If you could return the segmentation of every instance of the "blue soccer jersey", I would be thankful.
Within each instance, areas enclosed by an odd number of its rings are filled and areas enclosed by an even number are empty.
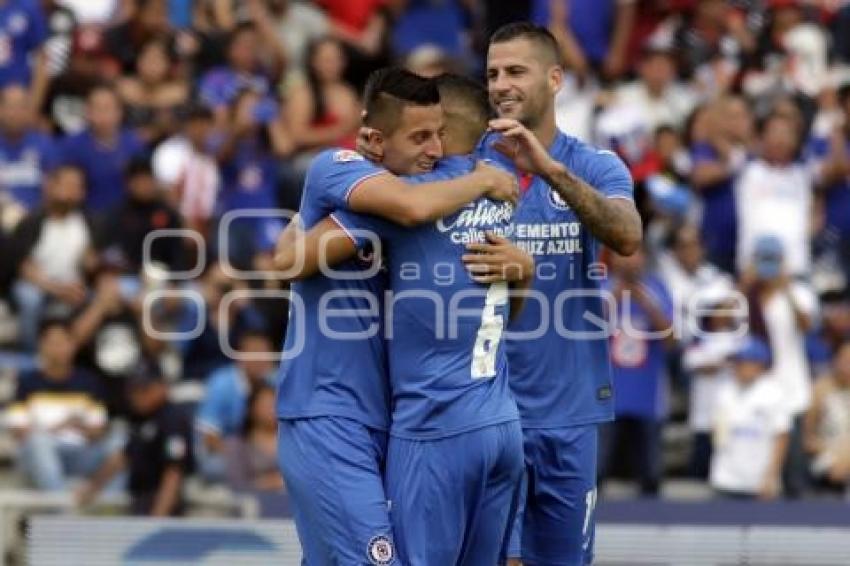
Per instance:
[[[349,418],[370,427],[383,430],[388,428],[389,399],[385,353],[379,305],[386,281],[381,273],[364,277],[363,271],[370,265],[359,259],[352,259],[334,268],[338,272],[349,273],[350,277],[329,277],[318,275],[292,285],[290,316],[284,348],[284,360],[281,365],[277,406],[279,419],[289,419],[328,416]],[[312,161],[306,177],[300,212],[306,230],[332,212],[346,208],[349,194],[358,184],[369,178],[387,172],[351,150],[328,150],[321,153]]]
[[[502,334],[508,319],[509,306],[507,285],[503,283],[487,286],[472,281],[461,259],[467,243],[485,241],[485,231],[509,234],[513,205],[483,198],[436,222],[409,229],[372,217],[341,211],[333,215],[336,221],[351,233],[372,232],[381,239],[386,256],[392,294],[387,304],[387,345],[393,404],[391,436],[412,439],[436,439],[519,418],[509,389],[507,361]],[[472,172],[475,163],[468,157],[451,157],[442,160],[434,172],[409,179],[418,183],[448,179]],[[360,247],[370,241],[364,237],[354,237]]]
[[[7,192],[16,201],[31,211],[42,203],[42,186],[45,175],[56,165],[57,159],[55,144],[50,137],[35,130],[27,131],[19,140],[12,140],[0,134],[0,193]]]
[[[32,76],[32,70],[30,60],[32,53],[43,45],[48,35],[47,23],[42,9],[38,0],[8,0],[0,4],[0,89],[13,84],[29,86]]]
[[[597,260],[599,244],[557,192],[541,178],[534,177],[521,197],[514,219],[513,238],[516,244],[535,257],[536,275],[533,286],[534,296],[528,298],[522,312],[509,326],[507,349],[511,372],[511,385],[526,429],[571,426],[607,421],[613,419],[613,404],[607,330],[605,323],[600,285],[605,278],[605,269]],[[633,199],[633,182],[624,164],[611,152],[598,150],[558,131],[549,153],[576,175],[609,198]],[[482,140],[479,151],[483,156],[506,163],[505,158],[491,147],[496,135],[489,135]]]
[[[89,211],[102,213],[118,205],[125,198],[125,169],[132,160],[146,156],[147,151],[143,142],[132,130],[123,129],[118,134],[112,145],[105,145],[95,137],[92,131],[88,130],[66,137],[60,145],[59,158],[63,163],[70,163],[82,169],[86,178],[86,189],[85,208]]]

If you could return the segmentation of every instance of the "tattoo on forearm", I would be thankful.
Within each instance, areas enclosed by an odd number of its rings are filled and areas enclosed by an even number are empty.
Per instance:
[[[576,213],[579,218],[591,233],[603,243],[617,251],[621,250],[640,238],[641,227],[635,224],[634,217],[624,212],[619,206],[583,181],[568,171],[559,171],[547,179],[550,185],[554,188]]]

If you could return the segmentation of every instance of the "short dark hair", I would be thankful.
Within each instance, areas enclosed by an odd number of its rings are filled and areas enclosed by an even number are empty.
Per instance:
[[[38,336],[39,340],[42,339],[47,332],[55,328],[61,328],[67,333],[71,334],[71,324],[69,318],[54,316],[53,316],[43,318],[39,323],[38,328]]]
[[[497,29],[490,38],[490,44],[507,42],[518,39],[525,39],[536,44],[551,56],[551,60],[553,64],[561,65],[561,55],[559,46],[555,37],[546,27],[537,25],[527,21],[508,23]]]
[[[112,95],[119,105],[123,106],[123,102],[118,92],[116,85],[112,81],[102,80],[104,81],[99,81],[90,87],[86,95],[86,99],[87,103],[90,103],[92,96],[99,91],[107,92]]]
[[[459,122],[463,125],[457,130],[477,140],[485,131],[492,114],[487,91],[481,84],[468,77],[453,73],[444,73],[434,79],[438,89],[443,105],[443,111],[447,118],[447,123]]]
[[[477,116],[485,121],[491,117],[491,108],[487,91],[482,84],[466,76],[453,73],[443,73],[434,79],[440,95],[441,100],[455,99],[469,106],[470,110],[475,112]]]
[[[69,161],[61,161],[49,169],[47,173],[47,178],[50,180],[55,180],[63,174],[66,173],[75,173],[81,176],[85,180],[85,172],[81,167],[74,163]]]
[[[126,180],[129,180],[141,176],[148,176],[153,177],[154,175],[152,164],[150,160],[146,158],[133,158],[124,169],[124,176]]]
[[[426,106],[440,104],[440,94],[435,82],[431,79],[427,79],[400,67],[388,67],[373,72],[369,77],[366,84],[364,93],[365,123],[381,130],[386,134],[392,133],[397,126],[403,107],[407,105]]]

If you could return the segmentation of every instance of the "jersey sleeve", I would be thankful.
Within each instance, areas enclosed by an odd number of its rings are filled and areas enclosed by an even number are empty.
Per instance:
[[[336,224],[345,232],[355,245],[358,250],[362,250],[383,239],[391,239],[398,228],[391,223],[375,216],[357,213],[344,209],[340,209],[330,215]]]
[[[502,137],[501,134],[494,132],[488,132],[483,135],[476,148],[473,154],[473,158],[487,160],[496,163],[508,171],[516,173],[516,168],[512,161],[507,157],[493,148],[493,145]]]
[[[321,189],[318,196],[319,204],[330,211],[348,208],[349,197],[358,186],[368,179],[386,173],[385,169],[372,163],[355,151],[344,149],[333,149],[321,153],[313,160],[307,174],[310,189]]]
[[[634,186],[631,174],[621,159],[613,151],[587,148],[583,159],[585,172],[583,176],[588,183],[608,198],[620,198],[634,200]]]

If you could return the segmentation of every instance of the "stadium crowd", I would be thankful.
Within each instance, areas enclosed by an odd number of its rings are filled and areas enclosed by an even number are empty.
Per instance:
[[[4,420],[18,447],[15,457],[25,481],[42,490],[76,489],[84,502],[106,485],[129,489],[138,513],[173,514],[180,510],[180,484],[191,474],[241,490],[281,490],[275,455],[274,356],[284,336],[288,303],[272,268],[275,240],[288,219],[275,210],[297,211],[306,164],[322,147],[355,147],[362,85],[370,72],[394,61],[428,77],[449,70],[481,78],[486,39],[501,24],[525,18],[547,26],[559,40],[569,78],[556,99],[561,130],[616,152],[631,169],[645,229],[644,248],[629,258],[608,254],[609,289],[626,329],[610,339],[618,420],[604,429],[601,472],[635,478],[644,495],[657,495],[665,477],[684,476],[707,482],[721,495],[748,493],[766,498],[845,493],[850,482],[850,4],[823,0],[515,0],[0,0],[0,369],[8,391]],[[670,464],[666,430],[687,426],[689,463]],[[784,481],[766,486],[761,479],[772,466]],[[741,324],[752,334],[742,350]]]

